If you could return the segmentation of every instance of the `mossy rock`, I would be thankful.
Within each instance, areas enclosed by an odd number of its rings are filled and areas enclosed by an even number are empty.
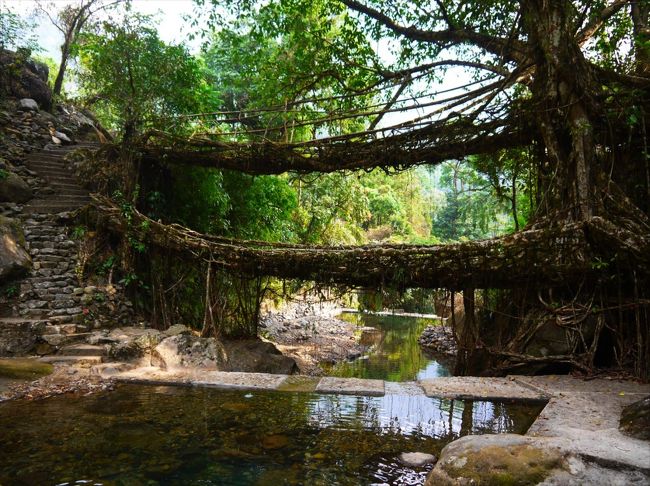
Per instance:
[[[427,486],[440,485],[463,485],[468,484],[484,486],[525,486],[538,484],[558,470],[566,468],[562,453],[556,449],[537,444],[534,439],[511,434],[496,435],[468,436],[448,444],[443,450],[439,461],[426,482]]]
[[[34,380],[47,375],[51,374],[53,370],[53,366],[48,363],[44,363],[33,359],[15,358],[10,359],[0,359],[0,377],[6,378]]]

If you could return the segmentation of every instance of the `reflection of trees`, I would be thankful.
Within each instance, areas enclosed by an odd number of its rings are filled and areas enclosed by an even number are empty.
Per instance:
[[[397,316],[381,316],[352,314],[354,315],[345,315],[345,319],[360,326],[377,328],[383,337],[366,359],[342,363],[336,366],[330,373],[334,376],[385,379],[389,381],[406,381],[416,379],[419,372],[427,367],[431,358],[424,354],[418,343],[418,338],[426,326],[431,324],[431,320]]]

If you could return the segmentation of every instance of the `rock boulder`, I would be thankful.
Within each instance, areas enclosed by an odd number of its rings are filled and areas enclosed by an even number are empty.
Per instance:
[[[15,220],[0,216],[0,285],[28,273],[32,266],[31,258],[24,247],[25,243],[23,231],[19,223]]]
[[[165,339],[155,348],[152,358],[152,363],[164,369],[170,370],[189,367],[225,371],[258,372],[281,374],[292,374],[298,370],[294,360],[281,354],[273,344],[256,339],[229,341],[220,341],[214,338],[203,338],[186,334],[178,334]]]
[[[49,111],[52,106],[52,93],[47,83],[48,69],[46,65],[32,60],[18,53],[3,49],[0,49],[0,89],[4,91],[4,94],[18,98],[31,98],[44,110]]]
[[[36,101],[30,98],[24,98],[19,100],[18,109],[21,111],[38,111],[39,109],[38,105]]]
[[[3,169],[0,173],[0,202],[4,202],[23,203],[29,201],[32,197],[32,191],[25,181],[21,177],[16,174]]]

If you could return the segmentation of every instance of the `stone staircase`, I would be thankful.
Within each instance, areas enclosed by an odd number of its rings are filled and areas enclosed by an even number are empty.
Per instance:
[[[101,362],[104,348],[81,343],[90,333],[88,327],[83,322],[83,299],[88,298],[86,290],[80,286],[75,270],[77,263],[77,244],[69,235],[69,228],[65,225],[69,212],[79,209],[90,201],[88,193],[78,182],[64,160],[65,155],[78,148],[97,148],[98,144],[84,143],[43,151],[29,155],[25,165],[45,182],[38,190],[36,197],[24,206],[20,215],[23,224],[27,249],[32,257],[33,269],[30,275],[21,281],[18,302],[12,310],[12,316],[0,318],[0,327],[12,327],[15,332],[40,336],[36,349],[39,354],[57,353],[41,359],[50,362],[83,363],[95,364]]]

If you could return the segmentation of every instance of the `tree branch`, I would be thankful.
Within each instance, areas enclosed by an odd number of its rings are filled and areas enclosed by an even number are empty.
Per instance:
[[[451,29],[439,31],[429,31],[411,27],[402,26],[386,15],[379,11],[354,0],[341,0],[347,7],[375,20],[388,29],[411,40],[437,44],[453,43],[458,44],[472,44],[500,57],[503,56],[507,61],[520,62],[524,59],[525,47],[517,42],[480,33],[466,29]]]

